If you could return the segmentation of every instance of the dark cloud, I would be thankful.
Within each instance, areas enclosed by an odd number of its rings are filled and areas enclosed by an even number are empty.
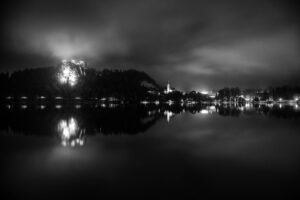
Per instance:
[[[32,0],[28,1],[10,1],[2,8],[1,44],[2,42],[2,70],[9,70],[33,66],[42,66],[57,63],[60,59],[74,57],[87,59],[91,66],[101,69],[105,67],[120,68],[136,68],[148,72],[162,83],[169,79],[177,87],[188,90],[220,87],[227,85],[240,85],[246,87],[264,86],[283,83],[300,84],[297,78],[300,74],[300,55],[298,8],[294,1],[272,0],[253,1],[247,0],[243,1],[233,0],[226,1],[208,0],[187,1],[179,0],[160,0],[98,1],[94,0],[76,1],[41,0]]]

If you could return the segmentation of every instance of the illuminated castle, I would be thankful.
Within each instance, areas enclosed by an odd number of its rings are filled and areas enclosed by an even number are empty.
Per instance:
[[[78,80],[81,76],[85,76],[85,72],[87,68],[87,63],[84,61],[80,60],[76,60],[72,59],[73,60],[62,60],[61,64],[60,65],[60,69],[58,74],[58,78],[60,82],[60,83],[65,84],[69,84],[67,85],[73,86],[77,84]]]

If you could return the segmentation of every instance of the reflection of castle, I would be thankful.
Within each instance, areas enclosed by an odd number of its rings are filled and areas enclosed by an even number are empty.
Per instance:
[[[85,142],[85,129],[81,129],[78,125],[78,123],[72,116],[70,119],[66,120],[60,120],[60,122],[58,124],[58,131],[60,135],[61,141],[62,146],[69,146],[74,147],[78,145],[81,146],[83,146]]]

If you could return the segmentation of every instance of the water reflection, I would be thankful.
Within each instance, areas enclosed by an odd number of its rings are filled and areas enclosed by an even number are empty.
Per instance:
[[[171,111],[167,110],[164,112],[165,117],[166,115],[167,122],[170,122],[171,118],[172,117],[176,115]]]
[[[85,129],[81,129],[78,124],[77,120],[76,120],[72,117],[67,120],[63,119],[59,121],[57,128],[57,129],[59,133],[62,146],[69,146],[74,147],[80,145],[78,146],[83,146],[85,142]]]
[[[162,103],[158,106],[153,104],[108,106],[110,104],[81,104],[81,109],[76,109],[76,104],[71,105],[59,104],[59,107],[45,103],[45,109],[40,109],[39,105],[28,104],[28,108],[23,110],[19,104],[3,105],[0,109],[0,126],[1,146],[3,154],[5,168],[2,178],[4,185],[11,190],[13,194],[36,194],[40,196],[52,194],[54,198],[69,191],[77,195],[77,191],[84,195],[89,194],[111,195],[116,191],[123,196],[127,194],[135,194],[139,197],[156,192],[159,194],[163,191],[178,196],[173,191],[182,191],[184,195],[189,194],[200,195],[199,198],[206,194],[222,194],[228,191],[240,192],[241,197],[257,192],[265,191],[266,197],[285,187],[284,197],[298,188],[299,168],[300,164],[299,160],[300,154],[299,146],[300,111],[297,105],[275,105],[262,104],[212,105],[190,104],[186,106]]]
[[[300,110],[297,104],[290,105],[288,104],[248,104],[226,104],[204,105],[198,104],[182,106],[180,104],[140,105],[111,105],[102,104],[92,105],[88,104],[64,105],[4,105],[1,108],[0,116],[2,120],[0,124],[0,131],[11,131],[17,133],[53,136],[58,131],[61,137],[61,143],[66,146],[84,145],[84,135],[106,134],[134,134],[143,133],[155,124],[160,118],[167,122],[174,120],[174,116],[184,113],[189,113],[195,115],[199,114],[203,116],[216,115],[231,117],[258,116],[263,116],[273,118],[291,119],[300,118]]]

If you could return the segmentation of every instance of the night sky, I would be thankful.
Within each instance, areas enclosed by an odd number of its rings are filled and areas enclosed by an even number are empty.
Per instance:
[[[88,62],[89,66],[99,69],[107,68],[122,69],[134,68],[148,73],[161,84],[165,84],[169,80],[177,89],[191,90],[214,89],[226,86],[252,87],[266,87],[271,85],[292,84],[300,85],[300,49],[299,8],[296,4],[297,1],[280,0],[225,0],[181,0],[121,0],[117,1],[111,0],[104,1],[98,0],[71,1],[53,0],[28,0],[17,1],[11,0],[1,5],[1,31],[0,35],[1,49],[1,71],[11,71],[19,69],[57,65],[61,59],[75,58],[84,59]]]

